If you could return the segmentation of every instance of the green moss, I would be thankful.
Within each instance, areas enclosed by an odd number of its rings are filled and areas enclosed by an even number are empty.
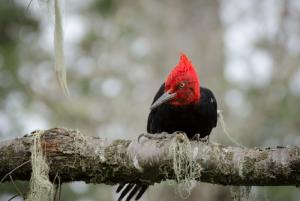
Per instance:
[[[256,159],[251,158],[246,156],[244,159],[243,167],[242,168],[243,176],[251,178],[253,176],[255,165]]]
[[[130,141],[119,140],[115,140],[109,147],[104,150],[104,157],[109,159],[110,158],[114,158],[114,160],[107,160],[110,161],[114,161],[114,163],[118,164],[119,162],[124,161],[124,158],[128,157],[126,152],[123,153],[118,150],[121,150],[120,147],[128,147],[130,143]],[[128,149],[123,149],[126,150]],[[133,162],[132,165],[133,167]]]
[[[234,156],[233,152],[227,152],[225,155],[225,160],[232,161],[233,160],[233,156]]]
[[[232,173],[232,169],[230,164],[228,164],[224,163],[224,164],[221,168],[223,173],[226,175],[230,175]]]
[[[295,159],[297,160],[292,160],[290,164],[290,169],[292,172],[292,174],[299,175],[300,173],[300,167],[299,169],[300,165],[300,159]]]
[[[264,160],[268,158],[268,153],[264,151],[262,151],[259,155],[258,153],[258,158],[257,156],[256,161],[260,161]]]

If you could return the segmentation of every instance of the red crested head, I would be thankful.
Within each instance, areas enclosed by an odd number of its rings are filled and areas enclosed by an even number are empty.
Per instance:
[[[189,60],[185,54],[182,54],[179,62],[172,71],[171,71],[166,80],[165,83],[164,93],[151,105],[150,109],[152,110],[160,106],[161,104],[166,103],[176,106],[181,106],[198,103],[200,99],[200,85],[197,73],[192,64]]]
[[[167,78],[165,82],[165,92],[167,92],[170,94],[176,94],[169,102],[170,104],[179,106],[182,105],[186,105],[194,103],[197,103],[200,99],[200,84],[197,73],[191,62],[184,53],[180,57],[180,61],[170,73]]]

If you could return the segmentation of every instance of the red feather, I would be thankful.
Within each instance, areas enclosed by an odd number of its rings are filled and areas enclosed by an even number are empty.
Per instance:
[[[186,55],[185,54],[181,54],[179,62],[170,73],[167,78],[165,82],[165,92],[168,91],[175,92],[177,89],[177,87],[180,83],[185,82],[183,83],[188,83],[189,86],[185,88],[185,89],[178,93],[177,98],[184,98],[180,96],[183,96],[187,94],[183,92],[189,92],[188,89],[189,91],[192,87],[194,93],[190,97],[186,98],[187,102],[182,104],[187,104],[194,103],[200,100],[200,82],[196,71],[193,65]],[[176,102],[176,98],[173,104],[177,105],[181,105],[177,103]]]

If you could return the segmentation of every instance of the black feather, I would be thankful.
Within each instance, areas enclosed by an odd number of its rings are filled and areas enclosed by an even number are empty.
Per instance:
[[[136,193],[140,188],[140,186],[136,185],[135,186],[128,196],[127,197],[126,201],[130,201],[131,199]]]
[[[119,193],[123,188],[126,184],[127,183],[121,183],[120,185],[119,183],[118,189],[117,187],[116,193]]]
[[[129,183],[122,192],[119,198],[118,197],[118,201],[121,201],[126,194],[134,187],[134,184]]]
[[[176,131],[184,131],[187,135],[189,139],[192,139],[195,134],[200,134],[201,138],[202,138],[210,134],[212,129],[216,126],[217,122],[217,102],[213,94],[209,89],[200,86],[200,101],[196,104],[192,104],[184,106],[174,106],[170,104],[165,103],[154,109],[150,113],[148,117],[147,132],[150,133],[159,133],[164,132],[173,133]],[[164,83],[160,88],[155,97],[153,101],[154,103],[164,92]]]
[[[140,190],[135,199],[136,201],[140,199],[149,186],[145,185],[142,185],[140,188]]]

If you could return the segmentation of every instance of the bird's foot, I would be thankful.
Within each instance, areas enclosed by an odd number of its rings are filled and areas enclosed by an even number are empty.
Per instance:
[[[206,137],[201,138],[200,134],[195,134],[192,139],[192,140],[196,140],[197,142],[201,142],[205,144],[209,144],[209,135],[205,136]]]
[[[192,138],[192,140],[200,141],[201,139],[201,137],[199,133],[195,134]]]
[[[150,139],[153,137],[151,136],[152,134],[147,133],[143,133],[139,135],[137,141],[140,143],[141,138],[146,137],[144,138]]]
[[[166,139],[172,136],[168,133],[164,132],[163,133],[151,134],[147,133],[143,133],[139,135],[137,141],[138,139],[139,144],[140,143],[142,138],[144,137],[150,140],[161,140]]]

